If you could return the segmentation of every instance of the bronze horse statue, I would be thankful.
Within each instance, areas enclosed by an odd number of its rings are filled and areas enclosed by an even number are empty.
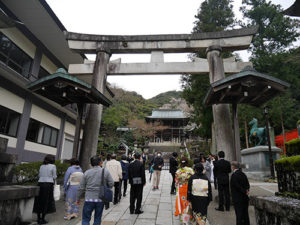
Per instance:
[[[263,127],[258,128],[257,125],[257,119],[255,118],[253,118],[252,121],[248,122],[250,123],[248,124],[252,126],[250,131],[249,142],[251,145],[251,138],[254,138],[254,146],[264,145],[266,142],[266,129],[265,127],[261,128]]]

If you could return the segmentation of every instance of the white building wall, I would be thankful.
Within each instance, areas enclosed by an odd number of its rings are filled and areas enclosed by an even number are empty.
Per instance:
[[[60,118],[45,110],[35,105],[32,105],[31,113],[30,118],[32,118],[37,120],[50,126],[55,128],[60,129],[61,120]]]
[[[15,111],[22,114],[25,101],[24,99],[10,92],[5,89],[0,87],[0,105],[4,106],[5,107]]]
[[[57,149],[54,147],[52,147],[44,145],[41,144],[28,141],[26,141],[25,144],[24,149],[30,151],[38,152],[40,153],[56,155]]]

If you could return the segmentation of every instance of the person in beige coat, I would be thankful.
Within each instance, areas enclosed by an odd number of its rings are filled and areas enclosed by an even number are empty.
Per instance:
[[[122,169],[121,164],[120,162],[116,160],[116,154],[114,154],[111,156],[111,160],[106,163],[106,168],[110,173],[114,181],[114,200],[113,204],[117,204],[119,201],[120,182],[122,179]]]

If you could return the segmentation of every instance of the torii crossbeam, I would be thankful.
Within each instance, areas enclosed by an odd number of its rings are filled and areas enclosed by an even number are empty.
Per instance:
[[[257,32],[258,26],[254,27],[216,32],[189,34],[146,35],[95,35],[66,32],[66,36],[70,49],[79,53],[88,54],[92,53],[97,54],[95,63],[88,63],[80,65],[70,65],[69,69],[69,73],[77,76],[91,76],[93,87],[94,85],[102,94],[107,75],[151,74],[180,74],[209,73],[211,83],[224,78],[226,73],[234,73],[238,72],[249,63],[243,63],[228,61],[224,63],[220,56],[221,51],[231,51],[247,49],[251,43],[253,35]],[[226,154],[228,159],[232,160],[236,158],[234,152],[232,126],[228,105],[213,105],[214,122],[216,127],[217,145],[218,150],[223,150]],[[82,165],[88,165],[89,157],[96,153],[102,109],[100,106],[91,105],[87,119],[83,142],[83,153],[80,157]],[[200,60],[193,62],[165,63],[163,60],[163,53],[195,53],[206,50],[207,56],[207,60]],[[109,62],[110,54],[126,54],[132,54],[147,53],[152,55],[150,63],[133,63]]]

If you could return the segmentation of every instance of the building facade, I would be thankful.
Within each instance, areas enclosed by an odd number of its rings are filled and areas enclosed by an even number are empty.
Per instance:
[[[162,125],[166,127],[166,129],[159,131],[157,131],[155,135],[151,138],[148,145],[150,150],[163,151],[170,151],[179,150],[180,147],[185,137],[185,128],[189,121],[189,117],[185,116],[181,110],[175,109],[157,109],[152,111],[152,115],[145,118],[147,123],[153,123],[157,122]]]
[[[28,162],[42,160],[46,154],[50,154],[55,155],[57,159],[68,159],[72,157],[73,144],[75,131],[76,111],[70,107],[62,107],[54,102],[33,93],[27,90],[27,85],[31,82],[36,80],[49,74],[55,73],[58,68],[63,68],[67,69],[69,64],[74,63],[83,63],[84,56],[70,51],[64,36],[65,28],[48,5],[45,0],[28,0],[24,1],[12,0],[4,0],[0,2],[0,7],[2,11],[0,15],[0,123],[0,137],[8,139],[8,153],[18,154],[18,162]]]

